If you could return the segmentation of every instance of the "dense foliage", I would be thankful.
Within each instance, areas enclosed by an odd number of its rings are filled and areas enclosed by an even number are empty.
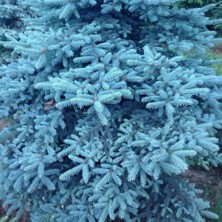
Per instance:
[[[25,19],[25,30],[16,36],[7,34],[7,40],[0,42],[4,47],[12,49],[16,59],[0,67],[0,118],[8,120],[11,124],[0,132],[0,198],[8,208],[8,215],[15,211],[18,218],[24,211],[28,211],[32,222],[50,221],[103,222],[109,219],[121,218],[129,222],[146,220],[150,222],[202,222],[207,218],[218,218],[215,214],[209,211],[209,203],[198,197],[200,191],[183,178],[183,173],[194,163],[207,167],[211,164],[216,165],[222,161],[216,136],[218,131],[222,126],[222,97],[221,92],[222,78],[215,75],[212,63],[204,54],[212,45],[215,33],[206,27],[215,23],[205,16],[205,12],[213,7],[213,5],[195,9],[178,8],[175,4],[177,0],[152,0],[148,1],[136,0],[81,0],[77,1],[55,0],[23,0],[21,5],[30,7],[39,16],[32,19]]]
[[[182,4],[185,6],[191,6],[193,7],[207,5],[213,3],[220,3],[220,0],[181,0]]]
[[[21,0],[0,0],[0,41],[8,39],[5,37],[9,35],[14,37],[18,36],[18,32],[24,30],[24,24],[23,19],[28,18],[29,14],[30,16],[30,11],[28,7],[24,5],[21,4]],[[0,64],[3,63],[8,63],[13,58],[10,56],[11,50],[5,48],[0,45],[0,54],[1,52],[0,60]]]
[[[207,15],[213,19],[221,19],[221,22],[218,22],[220,23],[209,28],[216,30],[221,37],[222,33],[222,1],[220,0],[181,0],[179,3],[180,6],[190,8],[197,7],[201,7],[207,5],[211,3],[215,3],[215,7],[208,11]]]
[[[24,16],[24,12],[22,6],[21,8],[20,0],[0,0],[0,6],[1,4],[0,11],[0,19],[1,35],[3,35],[2,30],[4,28],[13,29],[11,28],[16,29],[22,26],[22,21],[21,21]]]

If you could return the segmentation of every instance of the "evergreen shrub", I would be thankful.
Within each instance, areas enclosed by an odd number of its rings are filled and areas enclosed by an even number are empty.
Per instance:
[[[208,30],[207,26],[215,23],[204,15],[213,5],[192,9],[178,8],[175,4],[176,0],[129,0],[24,0],[21,4],[31,8],[37,17],[24,19],[26,29],[15,36],[7,34],[7,40],[0,42],[6,48],[13,49],[12,55],[17,55],[16,59],[0,66],[0,119],[7,119],[10,124],[0,132],[0,198],[8,208],[8,215],[15,212],[18,219],[25,211],[30,213],[30,221],[37,222],[45,221],[68,222],[90,222],[120,219],[130,222],[136,221],[163,222],[203,222],[207,218],[217,219],[217,215],[209,211],[209,203],[199,197],[200,190],[186,180],[183,175],[194,162],[206,168],[221,162],[221,156],[216,135],[222,124],[222,77],[216,76],[211,61],[204,57],[206,51],[211,47],[215,32]]]
[[[207,5],[211,3],[215,3],[215,7],[208,11],[207,16],[208,16],[213,19],[220,19],[222,20],[222,1],[220,0],[181,0],[179,4],[180,6],[190,8],[197,7],[201,7]],[[218,24],[213,26],[210,26],[210,29],[216,30],[218,34],[218,36],[221,36],[222,34],[222,21]]]

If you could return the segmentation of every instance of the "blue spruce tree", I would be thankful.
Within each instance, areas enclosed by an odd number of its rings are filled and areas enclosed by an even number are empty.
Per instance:
[[[209,203],[199,197],[200,190],[183,178],[183,173],[195,162],[206,168],[212,164],[216,166],[222,159],[219,151],[217,133],[222,126],[222,78],[215,75],[212,65],[215,61],[209,60],[204,52],[213,46],[215,32],[207,30],[207,25],[212,25],[218,21],[208,19],[204,13],[215,5],[192,9],[177,8],[175,0],[30,0],[23,0],[22,5],[30,7],[38,16],[32,19],[25,19],[26,29],[17,36],[7,35],[7,40],[1,41],[2,46],[13,50],[12,54],[18,57],[9,64],[5,64],[0,67],[0,119],[7,119],[10,124],[0,132],[0,198],[8,208],[9,215],[15,212],[18,219],[26,210],[30,215],[30,220],[34,222],[52,221],[61,222],[104,222],[109,219],[114,220],[118,218],[128,222],[204,222],[206,218],[218,218],[209,209]]]
[[[27,18],[28,15],[30,15],[30,11],[28,7],[24,5],[20,4],[22,0],[0,0],[0,41],[7,40],[6,36],[8,35],[16,37],[18,36],[18,32],[20,32],[25,29],[24,28],[24,24],[23,19]],[[0,64],[5,63],[9,63],[13,58],[10,56],[11,50],[5,48],[0,45]]]
[[[2,29],[4,28],[7,29],[16,29],[22,26],[22,22],[21,20],[24,16],[20,2],[22,1],[20,0],[0,0],[0,6],[1,4],[0,13],[0,30],[1,36],[4,34],[3,31],[6,31]]]

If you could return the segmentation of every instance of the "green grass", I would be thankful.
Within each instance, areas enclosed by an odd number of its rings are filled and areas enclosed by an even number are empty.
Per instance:
[[[211,206],[211,211],[212,211],[217,214],[218,214],[219,218],[218,220],[214,220],[214,222],[221,222],[222,220],[222,176],[221,172],[218,172],[212,177],[213,178],[209,177],[209,182],[203,185],[204,193],[204,198],[210,201]],[[221,169],[219,170],[221,171]]]
[[[218,218],[217,222],[221,222],[222,220],[222,191],[221,187],[220,189],[211,188],[213,187],[209,186],[205,188],[205,192],[206,198],[207,199],[210,201],[212,208],[211,206],[211,211],[212,211],[218,215],[219,216],[219,220]]]
[[[219,52],[210,51],[209,53],[210,57],[211,58],[209,59],[218,60],[218,62],[214,64],[213,63],[213,67],[215,70],[217,75],[222,75],[222,52],[219,53]]]
[[[203,57],[206,61],[215,60],[213,64],[212,65],[213,69],[214,68],[217,75],[222,75],[222,48],[217,48],[219,49],[210,50],[203,54]],[[189,50],[183,54],[186,57],[191,57],[195,56],[195,52],[193,50]]]
[[[204,190],[203,197],[204,199],[209,201],[211,206],[211,211],[215,213],[219,216],[219,219],[217,220],[212,220],[215,222],[221,222],[222,220],[222,166],[218,166],[220,167],[210,169],[209,171],[205,171],[205,179],[206,181],[200,185],[203,190]]]
[[[7,216],[2,217],[0,218],[0,222],[16,222],[16,219],[15,218],[9,219],[9,217]]]

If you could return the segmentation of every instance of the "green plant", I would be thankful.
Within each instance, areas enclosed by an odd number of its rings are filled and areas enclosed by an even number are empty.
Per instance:
[[[212,65],[212,66],[214,69],[217,75],[222,75],[222,54],[212,50],[211,50],[206,54],[209,56],[210,62],[211,60],[213,64]]]
[[[211,202],[213,211],[218,214],[219,218],[219,219],[214,222],[221,222],[222,214],[222,181],[221,170],[221,166],[219,169],[215,170],[216,169],[211,169],[211,171],[206,174],[209,175],[210,180],[206,183],[205,183],[203,187],[204,193],[204,198],[206,198]],[[211,172],[215,172],[215,171],[217,172],[212,174]]]
[[[12,218],[11,220],[8,216],[4,216],[0,218],[0,222],[17,222],[16,218]]]

